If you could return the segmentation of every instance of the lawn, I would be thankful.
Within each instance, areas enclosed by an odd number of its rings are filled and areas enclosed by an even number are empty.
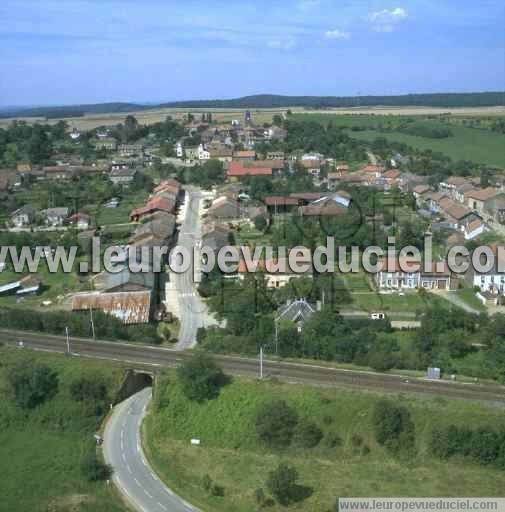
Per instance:
[[[85,375],[92,379],[100,378],[106,384],[111,397],[116,392],[122,377],[122,371],[102,362],[69,360],[63,356],[27,353],[0,347],[0,395],[2,399],[2,407],[0,411],[0,471],[2,478],[0,501],[0,510],[22,512],[117,512],[125,510],[112,488],[103,483],[89,483],[80,473],[80,463],[83,452],[92,445],[99,419],[92,404],[71,401],[68,389],[70,384],[75,378]],[[59,390],[54,398],[35,409],[26,411],[20,409],[14,404],[5,376],[12,365],[34,357],[58,372]]]
[[[159,383],[156,404],[147,419],[144,429],[147,453],[158,472],[171,487],[191,502],[209,512],[249,512],[255,509],[254,490],[265,487],[266,475],[281,461],[288,462],[299,471],[301,484],[311,489],[311,496],[289,508],[294,511],[331,511],[338,496],[502,496],[505,479],[502,471],[461,461],[442,462],[433,458],[428,451],[428,440],[433,426],[443,424],[454,424],[472,426],[490,424],[496,427],[502,425],[502,411],[484,408],[478,404],[463,401],[423,400],[399,394],[395,401],[408,406],[416,425],[416,455],[407,459],[394,457],[375,441],[371,421],[373,406],[380,395],[375,394],[237,379],[223,389],[218,399],[200,404],[186,400],[172,374],[168,379]],[[285,400],[296,409],[301,417],[315,421],[327,436],[315,449],[288,448],[281,451],[269,450],[259,443],[254,426],[255,411],[261,404],[274,398]],[[207,474],[218,484],[224,486],[224,497],[211,497],[203,490],[202,479]],[[330,448],[325,441],[330,435],[339,435],[341,446]],[[190,438],[200,438],[201,447],[190,446]],[[281,507],[273,506],[268,510],[281,511]]]
[[[451,137],[440,139],[409,135],[393,131],[400,121],[405,121],[399,116],[362,115],[346,116],[336,116],[316,114],[303,114],[294,117],[304,120],[311,120],[326,123],[331,121],[334,125],[348,127],[350,136],[360,140],[371,141],[378,137],[384,137],[390,141],[403,143],[420,150],[429,150],[442,153],[456,160],[467,160],[492,166],[501,167],[505,166],[505,135],[485,130],[450,123]],[[429,119],[430,123],[447,128],[448,124],[436,119]],[[363,131],[353,131],[352,127],[367,128]],[[415,119],[428,119],[420,116]]]

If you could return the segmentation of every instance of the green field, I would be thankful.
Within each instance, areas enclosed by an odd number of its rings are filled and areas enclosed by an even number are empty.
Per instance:
[[[0,413],[0,471],[2,478],[0,501],[0,510],[22,512],[117,512],[126,510],[112,488],[103,483],[89,483],[80,473],[80,462],[83,454],[93,443],[93,435],[96,431],[100,417],[96,416],[95,404],[72,401],[68,389],[70,383],[77,377],[84,376],[104,380],[111,395],[117,390],[122,375],[121,371],[101,362],[69,360],[63,356],[40,354],[35,355],[0,347],[0,395],[2,402]],[[10,389],[6,381],[6,374],[12,365],[34,357],[58,372],[59,390],[54,398],[32,410],[21,410],[13,402]]]
[[[448,124],[440,120],[430,118],[429,122],[434,126],[449,127],[452,132],[452,136],[440,139],[409,135],[394,131],[400,122],[404,121],[404,117],[396,116],[362,115],[342,115],[304,114],[294,116],[298,119],[316,121],[326,124],[331,121],[334,125],[348,127],[350,136],[360,140],[372,141],[378,137],[384,137],[390,141],[403,143],[420,150],[429,150],[442,153],[456,160],[467,160],[479,163],[503,168],[505,164],[505,135],[484,129],[472,128],[452,123]],[[352,127],[366,128],[364,131],[352,131]],[[429,118],[420,116],[415,119],[424,120]]]
[[[295,466],[300,474],[300,484],[313,490],[310,497],[288,508],[294,511],[333,511],[336,498],[346,496],[502,496],[505,474],[497,470],[461,461],[440,462],[428,453],[427,441],[434,425],[454,424],[473,426],[489,424],[497,427],[504,424],[502,410],[487,409],[475,403],[459,401],[425,400],[399,395],[395,400],[409,407],[416,425],[416,456],[406,459],[396,458],[377,444],[372,433],[371,420],[372,408],[379,395],[375,394],[236,379],[222,391],[218,399],[200,404],[189,402],[182,394],[172,373],[168,379],[159,383],[155,405],[145,424],[145,443],[150,460],[167,483],[191,502],[209,512],[248,512],[258,509],[254,500],[254,490],[265,487],[267,473],[283,461]],[[260,405],[274,398],[283,399],[296,408],[300,416],[315,421],[327,436],[337,434],[342,442],[340,446],[329,448],[324,437],[319,446],[312,449],[288,448],[282,451],[267,450],[258,441],[254,426],[255,412]],[[211,497],[203,490],[202,479],[207,474],[224,489],[224,497]],[[190,438],[201,438],[201,447],[191,447]],[[275,505],[267,510],[279,511],[284,509]]]

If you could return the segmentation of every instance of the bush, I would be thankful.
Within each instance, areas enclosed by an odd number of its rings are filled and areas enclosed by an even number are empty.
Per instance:
[[[211,357],[201,352],[197,352],[187,361],[182,364],[177,370],[177,375],[181,384],[183,392],[189,400],[200,402],[213,399],[217,397],[221,388],[226,384],[227,378]]]
[[[269,473],[268,479],[266,484],[268,489],[274,497],[281,505],[286,506],[295,500],[296,496],[296,482],[298,478],[298,473],[295,468],[283,463],[281,463],[277,468]]]
[[[15,402],[18,406],[24,409],[32,409],[54,397],[58,391],[59,382],[57,373],[46,365],[28,360],[14,366],[9,372],[7,378],[12,389]]]
[[[107,398],[107,385],[97,377],[88,377],[82,376],[72,382],[69,389],[71,397],[76,401],[82,402],[86,400],[103,401]]]
[[[205,474],[202,480],[202,485],[203,487],[206,492],[210,492],[211,488],[212,488],[213,482],[211,478],[208,474]]]
[[[265,503],[266,499],[266,496],[263,489],[261,488],[257,488],[254,493],[254,497],[257,504],[261,506]]]
[[[257,412],[255,421],[256,431],[260,439],[267,444],[273,447],[285,447],[290,445],[298,422],[298,414],[282,400],[275,400],[262,406]]]
[[[304,448],[312,448],[318,445],[321,440],[323,436],[323,432],[315,423],[308,421],[301,421],[296,427],[294,433],[294,440],[297,445]]]
[[[414,425],[410,417],[409,411],[404,407],[398,406],[392,402],[387,400],[380,400],[376,405],[373,412],[373,426],[376,438],[378,443],[395,450],[406,449],[412,447],[414,440]]]
[[[343,442],[341,437],[338,434],[334,433],[329,433],[325,436],[324,441],[324,445],[329,448],[335,448],[341,446]]]
[[[86,479],[91,482],[107,480],[112,474],[112,468],[98,460],[95,450],[91,450],[87,453],[86,453],[81,462],[81,472]]]

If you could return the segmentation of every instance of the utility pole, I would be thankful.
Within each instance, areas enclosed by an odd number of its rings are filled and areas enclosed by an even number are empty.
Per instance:
[[[65,327],[66,337],[66,345],[67,355],[70,355],[70,346],[69,335],[69,331],[68,326]]]
[[[278,356],[278,328],[277,319],[274,319],[275,337],[275,348],[276,356]]]
[[[90,319],[92,331],[93,340],[95,341],[96,340],[95,327],[93,317],[93,311],[90,305]]]
[[[263,378],[263,346],[260,346],[260,380],[264,379]]]

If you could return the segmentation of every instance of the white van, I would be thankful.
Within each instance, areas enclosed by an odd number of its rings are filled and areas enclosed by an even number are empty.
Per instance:
[[[383,313],[377,312],[379,313],[371,313],[370,318],[373,320],[380,320],[385,319],[385,314]]]

